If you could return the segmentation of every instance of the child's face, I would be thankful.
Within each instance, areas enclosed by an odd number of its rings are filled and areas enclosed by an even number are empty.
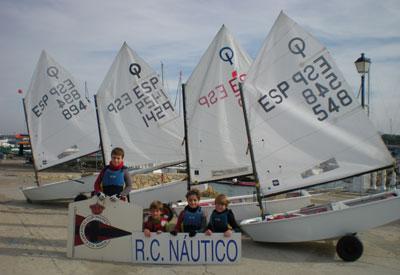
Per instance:
[[[220,213],[226,210],[226,205],[217,203],[215,206],[216,211]]]
[[[195,195],[190,195],[187,199],[189,207],[192,208],[197,208],[199,204],[199,200],[197,196]]]
[[[119,155],[112,155],[111,158],[111,162],[113,166],[119,166],[123,161],[123,157]]]
[[[154,218],[160,218],[161,216],[161,210],[159,209],[151,209],[151,216]]]

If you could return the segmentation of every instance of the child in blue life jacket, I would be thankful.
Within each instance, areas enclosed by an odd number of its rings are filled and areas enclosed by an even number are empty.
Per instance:
[[[204,232],[207,223],[205,214],[200,206],[199,207],[200,194],[199,190],[193,189],[187,192],[186,197],[188,204],[181,212],[178,217],[176,225],[174,230],[169,233],[176,236],[177,232],[188,232],[190,237],[197,235],[195,233]]]
[[[151,232],[155,232],[159,234],[166,231],[166,226],[168,222],[167,218],[163,216],[163,203],[159,201],[153,201],[150,206],[150,215],[147,220],[144,224],[144,234],[147,238],[151,236]]]
[[[124,156],[124,152],[122,148],[117,147],[112,150],[111,155],[111,160],[109,164],[104,167],[101,171],[94,184],[94,192],[100,200],[104,200],[106,196],[109,196],[112,201],[116,201],[119,199],[126,200],[126,196],[128,195],[131,190],[132,186],[131,179],[128,173],[128,170],[126,166],[124,166],[123,160]]]
[[[206,235],[210,235],[214,232],[223,233],[225,237],[231,237],[232,231],[239,232],[239,227],[237,224],[232,210],[227,208],[229,203],[227,196],[223,194],[219,194],[215,199],[215,209],[212,213],[205,233]]]

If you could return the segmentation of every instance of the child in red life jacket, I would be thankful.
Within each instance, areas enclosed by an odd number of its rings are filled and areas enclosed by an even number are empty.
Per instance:
[[[239,227],[236,222],[233,212],[228,208],[229,201],[226,195],[220,193],[215,199],[215,209],[210,216],[210,220],[207,226],[206,235],[210,235],[214,232],[223,233],[225,237],[230,237],[233,230],[237,232],[239,231]]]
[[[157,234],[159,234],[166,231],[166,225],[168,221],[163,215],[163,205],[164,204],[159,201],[153,201],[150,206],[150,211],[151,213],[147,220],[144,224],[144,234],[147,238],[151,236],[151,232],[157,232]]]
[[[204,232],[206,225],[206,217],[203,211],[199,205],[200,193],[198,189],[193,189],[187,192],[186,197],[188,204],[180,214],[179,214],[175,228],[175,230],[170,232],[172,235],[176,235],[178,231],[179,232],[188,232],[190,237],[194,236],[199,232]]]
[[[115,201],[120,198],[124,200],[131,190],[132,185],[130,176],[129,176],[127,167],[123,164],[124,152],[122,148],[117,147],[112,150],[111,155],[111,160],[109,164],[102,169],[94,184],[94,193],[98,196],[100,200],[104,200],[106,196],[110,196],[111,201]]]

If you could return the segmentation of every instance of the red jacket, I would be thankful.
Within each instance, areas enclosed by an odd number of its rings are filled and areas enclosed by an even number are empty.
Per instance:
[[[159,231],[166,232],[166,228],[165,227],[167,223],[167,219],[161,217],[159,221],[159,219],[154,219],[150,216],[149,216],[147,221],[144,224],[144,229],[147,229],[151,231],[149,232],[155,232]]]

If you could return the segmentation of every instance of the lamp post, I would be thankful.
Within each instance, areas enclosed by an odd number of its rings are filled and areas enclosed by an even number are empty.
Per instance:
[[[369,84],[370,80],[369,76],[369,72],[371,61],[370,59],[365,57],[364,53],[361,53],[361,57],[360,57],[354,62],[357,70],[358,72],[361,76],[361,105],[364,110],[365,108],[365,74],[368,73],[368,99],[367,114],[369,117],[369,95],[370,89]],[[365,183],[370,182],[371,186],[370,184],[372,190],[376,190],[376,174],[372,174],[372,179],[369,174],[367,175],[363,175],[361,179],[361,185],[365,187]]]
[[[371,61],[370,59],[365,57],[364,54],[365,53],[361,53],[361,57],[360,57],[355,61],[355,65],[358,72],[361,76],[361,103],[363,110],[365,107],[365,83],[364,85],[365,79],[365,74],[370,72],[369,71]],[[369,94],[369,89],[368,92]],[[369,110],[369,105],[368,108]]]

